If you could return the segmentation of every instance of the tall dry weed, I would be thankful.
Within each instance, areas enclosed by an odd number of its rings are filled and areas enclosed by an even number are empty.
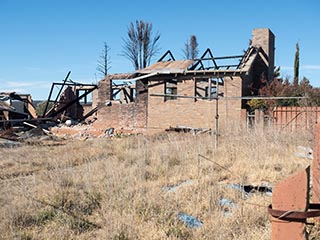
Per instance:
[[[234,129],[220,133],[219,148],[215,150],[215,135],[169,134],[162,134],[150,136],[136,136],[108,139],[89,139],[85,141],[72,140],[61,146],[24,146],[14,149],[0,149],[1,156],[6,156],[1,160],[0,181],[0,239],[115,239],[120,240],[135,239],[270,239],[270,223],[266,207],[271,201],[271,197],[265,194],[257,193],[247,196],[241,192],[228,187],[228,184],[255,185],[265,185],[271,187],[285,177],[310,163],[310,160],[295,157],[294,153],[299,145],[310,147],[312,143],[310,134],[300,134],[281,132],[265,129],[263,131]],[[194,229],[186,226],[177,216],[181,212],[194,216],[203,223],[203,227]],[[221,205],[221,199],[228,199],[234,205]]]

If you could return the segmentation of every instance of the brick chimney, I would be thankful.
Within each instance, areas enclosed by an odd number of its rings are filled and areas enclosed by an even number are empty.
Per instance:
[[[257,28],[252,31],[252,39],[251,46],[259,48],[260,47],[262,48],[267,58],[268,66],[268,70],[267,77],[268,81],[272,81],[274,74],[274,62],[275,42],[275,37],[274,35],[269,28]]]

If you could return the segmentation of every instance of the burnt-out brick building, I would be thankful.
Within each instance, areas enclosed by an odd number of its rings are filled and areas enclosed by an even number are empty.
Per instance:
[[[244,54],[232,56],[216,57],[208,48],[199,59],[189,60],[175,60],[170,50],[155,64],[130,74],[116,74],[108,75],[100,81],[92,102],[98,106],[97,117],[94,127],[102,131],[111,127],[120,132],[146,132],[151,133],[165,130],[171,127],[183,126],[193,128],[215,129],[217,117],[221,129],[229,126],[242,124],[245,119],[247,108],[245,97],[257,95],[262,83],[273,78],[275,39],[274,34],[267,28],[253,30],[251,42],[249,47]]]

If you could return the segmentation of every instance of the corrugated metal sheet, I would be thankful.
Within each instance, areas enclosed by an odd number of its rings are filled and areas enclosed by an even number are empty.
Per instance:
[[[169,73],[167,72],[174,73],[181,73],[187,70],[189,66],[190,66],[195,62],[192,60],[180,60],[176,61],[158,62],[154,64],[143,69],[138,70],[136,71],[137,73],[148,74],[156,72],[161,73]]]

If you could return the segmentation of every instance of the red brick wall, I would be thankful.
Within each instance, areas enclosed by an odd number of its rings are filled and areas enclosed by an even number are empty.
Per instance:
[[[216,101],[214,100],[204,100],[198,99],[196,100],[188,98],[179,98],[175,100],[170,100],[164,101],[164,97],[154,97],[149,94],[164,94],[164,85],[160,81],[158,85],[149,89],[148,120],[148,131],[152,132],[159,131],[170,127],[183,126],[198,128],[208,128],[215,129]],[[229,124],[237,123],[239,125],[241,118],[241,99],[226,99],[222,98],[219,101],[219,123],[222,128]],[[224,92],[224,96],[241,96],[241,79],[234,76],[233,80],[225,78],[225,86],[220,86],[220,90]],[[177,95],[194,96],[195,88],[194,80],[187,80],[182,82],[178,82],[177,89]]]
[[[139,132],[143,131],[146,127],[146,117],[147,119],[146,110],[146,105],[144,104],[133,103],[125,104],[121,104],[113,100],[111,106],[104,106],[99,109],[98,114],[98,120],[94,123],[94,127],[99,129],[102,131],[112,127],[116,129],[116,131],[125,132]]]
[[[121,104],[117,101],[110,100],[110,90],[107,88],[110,87],[109,82],[104,82],[99,83],[99,95],[98,93],[99,102],[98,103],[99,109],[97,113],[97,121],[93,123],[94,128],[98,129],[102,132],[109,128],[113,127],[118,132],[142,132],[146,130],[147,124],[147,115],[148,91],[140,81],[137,81],[137,85],[136,88],[137,94],[135,102],[127,104]],[[107,104],[111,102],[111,105]]]
[[[215,129],[216,104],[216,100],[203,100],[199,99],[195,100],[190,98],[179,98],[175,100],[170,100],[164,101],[164,97],[158,97],[150,96],[150,94],[164,94],[164,83],[159,80],[158,85],[153,80],[152,87],[148,88],[138,80],[137,83],[137,97],[135,103],[121,104],[115,101],[110,101],[104,95],[101,99],[99,96],[99,104],[100,108],[97,114],[98,120],[94,123],[94,127],[103,131],[113,126],[117,131],[141,132],[147,130],[151,133],[161,131],[169,127],[184,126],[199,128],[208,128]],[[219,123],[221,131],[225,126],[229,127],[234,124],[239,125],[241,121],[241,99],[237,98],[221,98],[219,101]],[[234,77],[233,79],[225,78],[225,85],[219,87],[219,92],[224,92],[225,97],[235,96],[240,97],[242,92],[241,81],[240,77]],[[178,83],[177,88],[177,95],[194,96],[195,90],[195,85],[194,80],[186,80]],[[103,91],[107,91],[107,83],[102,83],[99,94],[100,97]],[[111,102],[111,107],[105,104]]]
[[[100,81],[98,87],[98,96],[99,102],[98,100],[98,105],[101,104],[105,104],[105,102],[110,100],[111,98],[111,80],[107,79],[103,79],[105,80]]]

